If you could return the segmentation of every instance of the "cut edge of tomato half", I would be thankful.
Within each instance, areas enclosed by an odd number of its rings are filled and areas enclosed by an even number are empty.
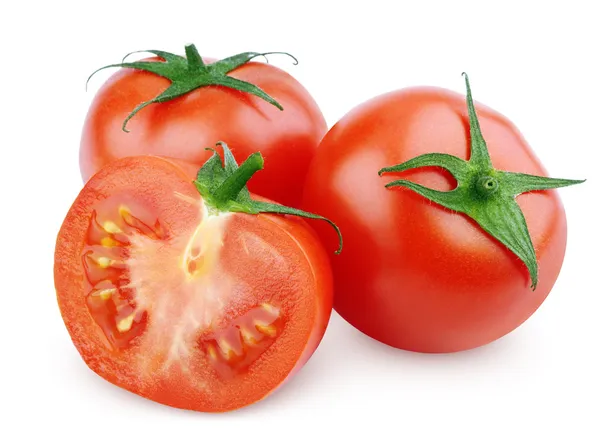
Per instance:
[[[77,197],[63,223],[56,241],[54,276],[58,305],[71,339],[86,364],[101,377],[127,390],[160,403],[178,408],[210,412],[221,412],[240,408],[257,402],[276,390],[304,365],[319,344],[327,326],[332,309],[333,287],[329,260],[312,229],[298,217],[288,215],[229,213],[210,214],[190,175],[190,167],[175,160],[151,156],[126,157],[111,163],[92,177]]]

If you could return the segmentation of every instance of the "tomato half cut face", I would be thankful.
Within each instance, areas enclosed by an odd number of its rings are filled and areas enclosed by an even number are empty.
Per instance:
[[[210,216],[190,177],[174,163],[157,157],[131,157],[114,162],[94,176],[81,192],[68,214],[57,239],[55,262],[55,281],[60,309],[73,342],[89,367],[107,380],[140,395],[174,407],[205,411],[222,411],[234,409],[256,402],[274,390],[308,359],[322,338],[331,311],[332,285],[327,256],[307,225],[296,217],[261,214],[227,213]]]

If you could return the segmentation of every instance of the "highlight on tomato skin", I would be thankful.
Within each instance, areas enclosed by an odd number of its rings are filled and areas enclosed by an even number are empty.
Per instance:
[[[558,277],[565,254],[567,230],[565,210],[555,188],[577,184],[583,181],[550,178],[521,133],[508,118],[482,104],[473,105],[468,78],[465,73],[467,96],[437,87],[410,87],[380,95],[357,106],[338,121],[324,138],[310,167],[304,192],[303,208],[335,219],[345,238],[344,253],[331,263],[336,291],[334,309],[349,323],[370,337],[394,347],[417,352],[436,353],[456,352],[483,346],[508,334],[528,319],[546,299]],[[331,234],[318,224],[313,226],[328,249],[332,243]]]
[[[333,287],[329,258],[312,229],[300,217],[278,214],[211,211],[188,172],[175,161],[153,156],[120,158],[102,169],[87,182],[67,214],[56,241],[54,277],[58,303],[65,325],[76,348],[89,368],[108,381],[141,396],[172,407],[209,412],[229,411],[250,405],[271,394],[301,369],[317,347],[326,329],[332,309]]]

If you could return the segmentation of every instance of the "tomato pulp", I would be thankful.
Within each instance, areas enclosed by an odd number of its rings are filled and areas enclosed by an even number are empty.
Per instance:
[[[297,206],[300,202],[306,171],[320,141],[327,130],[327,124],[317,104],[306,89],[288,73],[272,65],[256,62],[245,62],[228,73],[229,77],[255,85],[280,103],[283,111],[255,95],[219,85],[204,86],[168,101],[153,104],[142,109],[127,123],[127,133],[123,129],[124,121],[137,106],[154,98],[166,90],[171,84],[170,80],[153,73],[131,68],[120,69],[102,85],[89,108],[82,132],[80,148],[80,167],[84,182],[107,163],[123,157],[147,154],[177,158],[200,167],[211,155],[205,149],[222,140],[226,141],[238,157],[245,158],[255,151],[260,151],[271,166],[250,183],[250,191],[283,204]],[[216,63],[211,59],[205,59],[206,64]],[[153,58],[149,61],[161,63],[160,59]]]
[[[116,160],[92,177],[72,205],[57,238],[55,258],[55,282],[60,310],[73,342],[87,365],[106,380],[137,394],[170,406],[201,411],[227,411],[254,403],[272,392],[304,364],[316,348],[326,328],[332,306],[332,281],[327,255],[308,226],[297,217],[266,214],[210,213],[187,172],[175,163],[158,157],[142,156]]]
[[[364,333],[391,346],[419,352],[453,352],[477,347],[498,339],[516,328],[532,315],[546,298],[558,276],[564,257],[566,241],[566,221],[564,209],[555,189],[518,195],[517,202],[525,216],[539,265],[539,283],[534,292],[530,289],[528,269],[511,251],[463,214],[449,210],[407,189],[386,189],[387,177],[378,177],[379,169],[407,161],[422,154],[440,152],[468,160],[471,139],[468,113],[463,95],[434,87],[414,87],[388,93],[363,103],[344,116],[325,137],[309,171],[305,192],[304,208],[334,218],[345,236],[345,251],[332,263],[336,290],[334,307],[341,316]],[[546,172],[517,128],[505,117],[486,106],[477,105],[477,115],[495,169],[545,176]],[[450,191],[457,186],[456,180],[444,170],[431,167],[403,172],[398,176],[437,190]],[[327,232],[315,225],[326,246],[332,239]]]

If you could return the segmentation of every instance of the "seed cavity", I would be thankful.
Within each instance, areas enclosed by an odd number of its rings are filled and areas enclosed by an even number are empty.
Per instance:
[[[146,329],[148,313],[136,306],[135,293],[130,288],[130,273],[127,263],[130,252],[128,247],[132,245],[131,238],[137,235],[143,235],[156,239],[162,230],[157,219],[152,227],[134,216],[128,206],[108,200],[100,204],[99,210],[92,211],[89,222],[85,246],[82,252],[82,262],[88,284],[86,302],[89,312],[101,331],[103,340],[109,349],[124,349],[131,345],[132,341]],[[142,211],[143,217],[148,218],[146,213]]]
[[[282,332],[284,327],[284,321],[279,308],[269,303],[263,303],[251,309],[245,314],[235,319],[226,327],[201,338],[199,347],[204,350],[210,363],[221,377],[228,378],[247,370],[250,365],[259,359],[264,352],[271,346]]]
[[[128,206],[124,205],[120,205],[118,209],[118,213],[122,220],[128,227],[132,228],[137,232],[155,240],[162,238],[164,234],[162,226],[158,220],[155,221],[154,226],[152,226],[133,215]]]

